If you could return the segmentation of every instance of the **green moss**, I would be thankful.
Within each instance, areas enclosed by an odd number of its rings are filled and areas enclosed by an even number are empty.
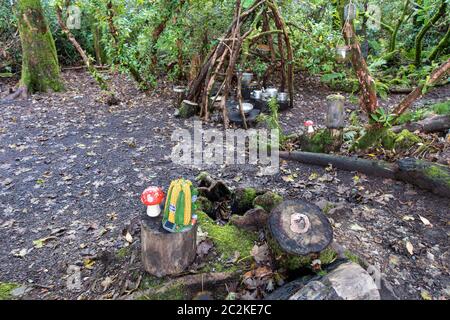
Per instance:
[[[351,150],[359,149],[361,150],[365,150],[378,144],[381,139],[386,135],[387,129],[388,128],[380,127],[371,127],[367,130],[366,130],[365,134],[360,137],[351,148]]]
[[[160,293],[156,293],[145,295],[142,296],[137,299],[139,300],[185,300],[189,298],[187,294],[187,292],[181,284],[177,284],[165,291]]]
[[[405,129],[395,136],[394,141],[394,148],[397,150],[404,150],[408,149],[419,143],[423,141],[416,135]]]
[[[140,285],[140,289],[142,290],[155,289],[155,290],[159,288],[163,285],[166,280],[165,278],[160,278],[146,274],[142,280]]]
[[[268,237],[268,243],[272,253],[276,260],[278,266],[287,270],[295,270],[303,268],[310,268],[311,264],[314,259],[312,255],[302,256],[290,254],[285,252],[274,239],[273,237]],[[328,247],[320,253],[319,258],[318,258],[321,262],[322,266],[330,264],[337,259],[337,254],[332,248]]]
[[[15,289],[21,286],[15,283],[1,283],[0,281],[0,300],[8,300],[12,299],[12,297],[11,292]]]
[[[311,138],[303,137],[303,141],[301,141],[302,149],[305,151],[309,152],[322,153],[327,152],[327,147],[333,144],[334,140],[329,130],[325,129],[321,129],[316,132]]]
[[[447,100],[447,101],[435,104],[430,108],[434,111],[434,113],[441,115],[445,115],[450,114],[450,100]]]
[[[118,249],[116,253],[116,257],[120,259],[121,260],[125,259],[127,256],[129,252],[129,247],[123,247],[119,249]]]
[[[396,124],[400,125],[411,122],[416,122],[422,120],[431,115],[435,114],[442,115],[446,115],[450,114],[450,100],[438,103],[425,107],[417,109],[413,111],[408,111],[403,114],[396,119]]]
[[[257,238],[257,233],[242,230],[230,224],[227,224],[223,226],[218,225],[205,213],[200,211],[197,213],[199,223],[203,231],[208,233],[208,237],[212,240],[219,254],[225,259],[232,257],[237,250],[240,254],[240,258],[244,258],[250,256],[251,249],[252,249]]]
[[[439,165],[435,164],[430,166],[425,170],[425,174],[431,178],[435,180],[440,180],[450,188],[450,174],[446,167]]]
[[[344,255],[347,259],[355,263],[360,264],[362,264],[359,262],[361,262],[359,257],[351,252],[352,251],[346,250],[345,249]]]
[[[235,214],[243,214],[247,211],[250,210],[253,206],[253,202],[257,195],[257,191],[253,188],[247,187],[249,188],[239,188],[233,193],[231,206],[232,208],[232,212]]]
[[[253,206],[256,208],[261,208],[265,210],[266,212],[270,213],[272,210],[274,208],[283,201],[283,197],[278,194],[270,191],[262,195],[256,197],[253,202]]]
[[[205,197],[201,196],[199,196],[196,201],[195,203],[196,207],[197,210],[202,211],[206,213],[211,213],[213,210],[213,205],[211,201]]]

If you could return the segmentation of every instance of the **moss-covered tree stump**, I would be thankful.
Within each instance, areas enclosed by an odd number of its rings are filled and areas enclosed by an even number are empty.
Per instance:
[[[269,227],[270,235],[279,247],[285,252],[291,255],[303,256],[307,256],[313,253],[319,253],[327,248],[333,239],[333,231],[330,223],[322,211],[315,205],[302,201],[284,201],[273,210],[269,218]]]
[[[188,268],[195,259],[197,246],[196,244],[197,234],[197,225],[188,231],[180,233],[170,233],[162,228],[162,217],[151,218],[146,215],[141,219],[141,256],[144,269],[149,273],[155,276],[160,277],[179,274]]]

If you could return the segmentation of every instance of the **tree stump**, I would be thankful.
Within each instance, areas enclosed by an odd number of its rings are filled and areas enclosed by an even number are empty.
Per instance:
[[[160,278],[167,275],[175,275],[184,271],[195,259],[196,253],[197,223],[193,228],[188,231],[180,233],[170,233],[162,228],[162,216],[151,218],[147,216],[143,216],[141,223],[141,256],[144,269],[149,273]]]
[[[269,220],[269,229],[273,237],[282,249],[290,254],[306,256],[311,253],[317,253],[327,248],[333,238],[333,231],[330,223],[322,211],[315,205],[302,201],[285,201],[272,210]]]

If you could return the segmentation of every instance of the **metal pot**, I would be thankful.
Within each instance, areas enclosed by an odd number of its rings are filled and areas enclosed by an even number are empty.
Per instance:
[[[174,86],[173,89],[174,92],[177,93],[185,93],[186,91],[186,87],[184,86]]]
[[[288,100],[288,93],[284,92],[280,92],[278,95],[278,101],[281,102],[287,102]]]
[[[266,91],[272,99],[272,97],[277,97],[278,91],[278,89],[274,88],[270,88],[266,89]]]
[[[254,90],[252,93],[252,97],[256,100],[260,100],[262,97],[262,92],[263,94],[262,90]]]
[[[242,108],[244,112],[244,114],[246,114],[250,113],[253,109],[253,104],[249,103],[242,103]],[[239,103],[236,107],[237,110],[240,111],[240,108]]]

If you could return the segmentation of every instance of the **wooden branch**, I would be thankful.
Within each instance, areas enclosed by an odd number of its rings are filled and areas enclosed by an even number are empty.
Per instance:
[[[397,117],[403,113],[418,99],[423,95],[424,84],[420,85],[414,90],[403,100],[396,107],[393,112]],[[436,69],[431,75],[429,79],[426,84],[427,86],[431,86],[436,83],[449,72],[450,68],[450,59],[449,59]]]
[[[376,91],[375,82],[371,76],[367,66],[367,64],[362,54],[360,46],[355,33],[353,24],[348,20],[344,25],[343,31],[344,37],[347,43],[351,49],[351,56],[352,64],[358,79],[359,83],[361,87],[360,106],[367,114],[373,113],[378,107],[378,103]]]
[[[334,155],[302,152],[280,152],[280,158],[284,159],[295,160],[304,163],[314,165],[325,166],[332,165],[336,168],[348,171],[357,171],[369,175],[404,181],[444,197],[450,198],[450,167],[411,158],[401,159],[394,164],[381,161],[377,161],[355,158]]]
[[[239,72],[237,76],[237,95],[239,106],[241,117],[243,121],[244,128],[247,130],[248,128],[245,114],[243,108],[242,93],[242,89],[241,87],[242,83],[241,78],[242,74]]]
[[[426,132],[424,133],[438,132],[447,131],[450,127],[450,115],[440,115],[431,117],[415,122],[413,122],[402,125],[392,127],[392,131],[396,133],[400,132],[405,129],[406,129],[412,132],[417,131]]]

